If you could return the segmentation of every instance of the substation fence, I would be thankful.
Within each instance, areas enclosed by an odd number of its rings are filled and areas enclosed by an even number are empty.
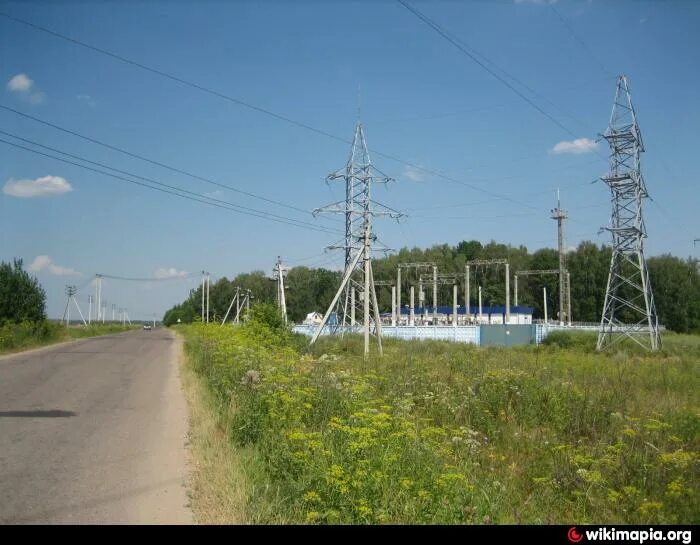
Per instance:
[[[382,338],[397,338],[405,340],[443,340],[480,345],[480,326],[433,326],[429,325],[401,326],[389,326],[383,325],[382,330]],[[320,336],[356,333],[362,333],[362,325],[354,326],[325,326]],[[310,337],[314,335],[317,325],[294,325],[293,331]]]
[[[552,331],[583,331],[598,332],[600,325],[593,323],[582,323],[569,325],[539,323],[530,325],[517,325],[489,324],[470,326],[438,326],[426,325],[404,326],[382,326],[382,336],[388,338],[396,338],[406,340],[440,340],[472,344],[479,346],[512,346],[536,343],[540,344]],[[326,325],[322,331],[320,336],[348,334],[362,334],[362,325],[348,326],[340,326]],[[311,337],[316,333],[317,325],[302,324],[293,326],[293,332]],[[613,327],[613,331],[624,331],[626,326]]]

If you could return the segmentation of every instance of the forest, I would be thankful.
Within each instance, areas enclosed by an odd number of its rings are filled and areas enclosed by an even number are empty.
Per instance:
[[[473,240],[461,242],[455,246],[443,244],[424,249],[404,248],[394,254],[373,260],[375,280],[396,280],[397,264],[408,262],[432,262],[437,265],[439,274],[458,273],[463,279],[466,262],[477,259],[507,259],[510,265],[511,283],[511,304],[513,304],[513,275],[520,270],[558,269],[558,253],[555,249],[543,248],[530,253],[524,245],[516,247],[492,241],[486,244]],[[666,254],[646,259],[660,324],[679,333],[700,332],[700,264],[697,258],[682,258]],[[577,322],[599,322],[611,258],[611,247],[586,241],[567,253],[568,269],[570,273],[573,320]],[[285,281],[288,316],[291,321],[299,323],[312,311],[325,312],[339,284],[341,273],[321,268],[294,267],[288,271]],[[232,279],[222,278],[210,286],[210,319],[221,321],[238,287],[251,290],[254,302],[276,302],[276,282],[262,270],[239,274]],[[519,277],[518,305],[534,307],[534,319],[543,318],[543,287],[547,288],[547,304],[550,317],[556,317],[559,297],[557,275]],[[484,268],[471,267],[471,304],[476,305],[476,287],[482,286],[483,305],[501,305],[505,303],[504,266]],[[190,323],[201,319],[201,287],[191,291],[189,297],[166,312],[163,321],[167,326],[177,322]],[[408,286],[416,285],[416,306],[418,281],[415,270],[402,270],[402,305],[408,304]],[[377,289],[381,312],[391,308],[391,287],[380,285]],[[452,285],[441,285],[438,291],[438,305],[452,305]],[[462,278],[459,282],[459,304],[464,305],[464,282]],[[432,304],[431,290],[426,288],[426,304]]]

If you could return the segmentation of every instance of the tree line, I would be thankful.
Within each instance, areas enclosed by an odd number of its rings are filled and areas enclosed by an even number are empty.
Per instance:
[[[397,264],[409,262],[434,262],[439,274],[452,273],[459,275],[459,304],[464,305],[464,275],[466,262],[477,259],[507,259],[510,265],[511,283],[511,306],[513,303],[513,275],[520,270],[558,269],[558,251],[546,248],[530,253],[524,245],[516,247],[492,241],[486,244],[471,239],[452,246],[445,244],[424,248],[404,248],[395,254],[372,261],[376,280],[396,280]],[[676,332],[700,332],[700,264],[696,258],[685,259],[666,254],[647,259],[652,288],[660,323]],[[572,319],[579,322],[598,322],[601,315],[611,257],[611,247],[586,241],[566,254],[571,280]],[[285,278],[288,315],[291,321],[300,322],[312,311],[324,313],[341,281],[341,272],[321,268],[293,267]],[[238,287],[251,290],[254,302],[276,303],[276,282],[260,270],[238,275],[232,279],[222,278],[210,286],[210,319],[221,321]],[[535,319],[544,316],[543,287],[547,288],[547,304],[549,317],[556,318],[559,304],[558,275],[519,277],[518,305],[533,307]],[[476,306],[478,285],[482,287],[482,301],[484,305],[505,305],[505,270],[503,265],[495,267],[471,267],[471,305]],[[167,325],[181,321],[187,323],[201,319],[201,286],[191,291],[187,299],[166,312],[163,321]],[[402,269],[402,307],[409,303],[409,285],[415,285],[416,306],[418,306],[418,270]],[[377,290],[381,311],[391,311],[391,287],[381,285]],[[439,285],[437,304],[451,306],[453,297],[451,285]],[[424,283],[425,303],[432,306],[432,286],[428,278]],[[422,273],[427,279],[433,272],[425,269]]]

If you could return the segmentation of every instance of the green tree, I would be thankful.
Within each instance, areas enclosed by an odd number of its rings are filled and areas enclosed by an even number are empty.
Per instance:
[[[21,259],[15,259],[12,264],[4,262],[0,263],[0,322],[13,322],[18,323],[24,321],[37,322],[46,319],[45,308],[46,294],[36,278],[29,275],[23,268],[23,263]]]
[[[661,256],[651,258],[647,260],[649,271],[650,281],[660,323],[664,325],[671,330],[681,332],[700,331],[700,277],[697,260],[685,260],[666,254]]]
[[[435,262],[440,273],[458,274],[459,304],[464,305],[463,277],[466,261],[476,259],[509,259],[512,291],[512,275],[521,270],[558,269],[558,251],[546,247],[530,254],[525,246],[516,247],[491,241],[485,244],[473,240],[460,242],[455,246],[443,244],[424,249],[416,248],[402,248],[397,253],[373,261],[374,279],[395,282],[398,263],[411,262]],[[667,255],[648,259],[652,287],[661,324],[674,331],[700,331],[700,283],[697,260],[684,260]],[[568,267],[571,278],[572,312],[575,321],[599,322],[602,310],[611,256],[611,248],[586,241],[568,253]],[[325,312],[342,279],[339,271],[294,266],[286,277],[286,297],[288,317],[293,322],[300,322],[311,311]],[[222,278],[210,287],[210,319],[221,321],[238,287],[252,290],[254,303],[269,303],[276,306],[276,283],[261,271],[240,274],[232,280]],[[553,320],[557,318],[559,306],[559,284],[557,275],[519,277],[519,305],[533,307],[535,318],[543,318],[543,287],[547,287],[548,313]],[[483,305],[503,305],[505,301],[504,284],[504,266],[471,268],[471,303],[476,306],[478,286],[482,286]],[[183,302],[167,311],[164,323],[191,322],[201,316],[201,286]],[[424,274],[425,281],[426,304],[432,305],[431,269],[419,271],[404,269],[402,273],[402,306],[409,303],[409,286],[418,286],[418,274]],[[391,286],[378,286],[377,293],[381,312],[391,309]],[[438,292],[439,305],[452,305],[452,285],[440,285]]]

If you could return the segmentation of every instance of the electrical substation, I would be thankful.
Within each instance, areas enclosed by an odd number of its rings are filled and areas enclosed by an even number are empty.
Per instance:
[[[380,355],[382,336],[406,339],[439,339],[483,345],[504,345],[538,343],[551,331],[561,329],[598,331],[598,350],[628,338],[651,350],[660,347],[659,327],[644,252],[644,241],[647,236],[641,206],[648,195],[639,163],[644,148],[626,76],[617,77],[614,103],[608,127],[602,137],[610,144],[609,171],[600,178],[611,190],[611,222],[606,228],[612,235],[612,256],[600,324],[576,323],[572,314],[570,272],[568,268],[565,226],[568,214],[561,206],[558,191],[556,207],[549,212],[557,224],[558,269],[511,271],[508,259],[471,260],[466,263],[464,273],[444,272],[433,262],[398,263],[394,279],[375,279],[372,270],[372,250],[376,239],[373,218],[382,215],[401,221],[403,214],[373,200],[371,190],[374,182],[388,183],[392,180],[375,168],[370,159],[362,123],[357,123],[350,156],[344,169],[328,176],[328,180],[342,180],[345,184],[346,199],[314,211],[343,214],[345,221],[345,239],[327,248],[344,250],[345,262],[342,280],[331,303],[324,313],[311,313],[305,322],[295,326],[295,331],[311,336],[312,344],[322,335],[364,334],[364,357],[370,353],[370,339],[374,338]],[[544,320],[533,321],[533,307],[518,305],[518,281],[539,276],[556,275],[558,291],[558,309],[548,309],[547,290],[543,287]],[[505,305],[483,305],[479,274],[491,270],[501,274]],[[377,286],[391,287],[391,312],[381,313],[377,297]],[[278,302],[285,316],[283,275],[278,261],[275,277],[278,281]],[[439,287],[452,287],[450,299],[439,300]],[[513,281],[513,306],[511,302],[511,273]]]

